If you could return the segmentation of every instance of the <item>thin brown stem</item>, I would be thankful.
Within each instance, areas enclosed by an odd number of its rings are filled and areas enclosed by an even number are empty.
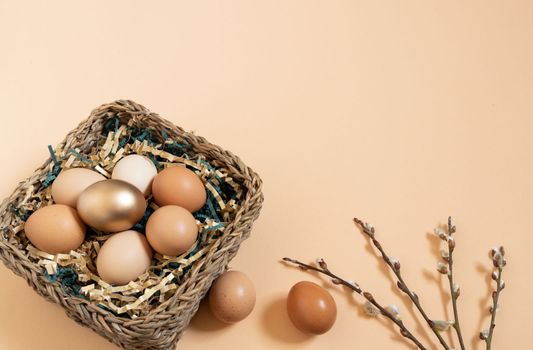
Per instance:
[[[498,302],[501,292],[503,288],[502,279],[502,272],[503,268],[498,266],[498,275],[496,280],[497,286],[495,293],[493,297],[493,303],[491,311],[491,319],[488,337],[487,336],[486,343],[486,350],[490,350],[491,348],[493,335],[496,324],[495,323],[496,315],[498,308]]]
[[[382,258],[395,275],[398,280],[398,286],[411,300],[422,316],[445,350],[450,350],[449,346],[439,332],[434,326],[434,322],[430,319],[420,303],[418,295],[415,293],[408,287],[403,278],[400,271],[400,265],[398,262],[392,261],[383,248],[380,242],[375,237],[374,229],[357,218],[352,219],[369,238],[374,246],[376,247],[381,254]]]
[[[449,285],[452,303],[454,318],[454,322],[453,327],[455,330],[462,350],[465,350],[465,347],[463,337],[461,331],[458,312],[457,301],[459,294],[455,287],[453,273],[453,253],[455,246],[455,242],[452,236],[455,231],[455,226],[453,226],[451,220],[451,216],[448,219],[448,233],[452,239],[448,243],[448,272],[447,276],[449,281]]]
[[[401,320],[393,315],[374,298],[371,293],[362,290],[358,284],[348,281],[342,278],[330,271],[324,261],[322,259],[318,267],[307,264],[297,260],[285,257],[283,261],[293,264],[304,270],[311,270],[325,275],[331,278],[334,284],[341,284],[349,288],[365,298],[369,302],[382,312],[380,313],[389,319],[399,328],[401,335],[409,339],[421,350],[426,350],[426,348],[407,328]]]

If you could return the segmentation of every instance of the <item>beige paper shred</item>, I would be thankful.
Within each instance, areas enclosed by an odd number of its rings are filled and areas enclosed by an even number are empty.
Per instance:
[[[104,177],[108,178],[112,177],[110,176],[112,175],[103,168],[99,165],[96,165],[94,169],[95,170],[102,174]]]
[[[239,209],[239,201],[243,196],[242,188],[228,174],[225,169],[212,169],[205,165],[206,159],[202,154],[191,158],[186,154],[179,157],[163,150],[163,145],[152,145],[145,141],[136,141],[120,146],[122,140],[130,137],[130,127],[136,124],[135,117],[129,119],[127,125],[122,125],[115,131],[109,132],[103,143],[94,147],[83,159],[68,150],[57,148],[54,152],[63,169],[78,167],[91,168],[109,179],[116,163],[129,153],[157,157],[163,167],[181,166],[193,169],[202,179],[206,187],[220,208],[224,222],[219,222],[213,218],[208,218],[202,223],[197,220],[199,227],[199,241],[185,253],[177,257],[155,255],[152,265],[146,273],[124,286],[113,286],[100,279],[96,272],[95,261],[101,246],[111,235],[107,234],[97,234],[90,237],[75,251],[65,254],[52,255],[39,250],[28,242],[24,235],[17,235],[25,228],[22,222],[9,231],[10,242],[26,248],[29,258],[44,268],[49,276],[56,274],[59,268],[72,268],[77,273],[80,286],[80,293],[89,300],[120,315],[124,315],[133,319],[146,314],[154,307],[154,300],[160,303],[165,302],[179,286],[185,273],[189,267],[205,255],[224,231],[225,224],[230,221],[231,215]],[[33,210],[41,206],[53,203],[49,188],[34,195],[31,188],[26,193],[27,207],[23,209]],[[232,187],[236,193],[235,198],[225,202],[216,189],[222,181]],[[154,210],[159,207],[151,200],[148,205]],[[172,144],[173,140],[166,140],[164,144]],[[48,169],[53,169],[53,163]]]
[[[41,260],[45,263],[40,264],[43,265],[45,265],[44,266],[46,270],[49,275],[53,275],[57,273],[57,263],[52,261]]]
[[[65,164],[66,169],[67,168],[71,168],[74,162],[76,161],[77,157],[74,155],[70,155],[70,156]]]
[[[115,165],[122,157],[124,153],[125,149],[123,148],[116,152],[114,157],[112,161],[111,160],[111,164]]]
[[[24,229],[24,225],[22,224],[23,225],[19,225],[13,228],[12,231],[13,235],[15,235],[20,232]]]
[[[115,132],[111,131],[108,135],[106,141],[102,147],[101,153],[100,156],[101,159],[107,159],[112,150],[113,146],[113,143],[117,140],[115,137]]]

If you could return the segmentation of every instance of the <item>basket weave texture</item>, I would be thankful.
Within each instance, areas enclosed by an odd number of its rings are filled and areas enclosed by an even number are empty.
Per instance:
[[[122,348],[130,350],[168,350],[174,348],[215,278],[225,271],[228,263],[236,254],[241,242],[249,237],[252,225],[259,215],[263,199],[261,188],[261,180],[257,174],[233,154],[209,142],[204,138],[187,132],[133,101],[120,100],[99,107],[92,111],[89,117],[67,135],[60,145],[64,149],[79,149],[81,153],[88,152],[94,147],[106,121],[118,117],[124,124],[132,117],[137,125],[150,128],[170,138],[183,140],[190,144],[195,152],[203,155],[216,167],[226,169],[231,177],[243,187],[246,193],[244,200],[234,218],[225,228],[223,234],[209,250],[204,257],[196,261],[170,299],[154,308],[147,316],[141,316],[135,319],[118,316],[85,299],[67,295],[59,283],[53,283],[45,277],[43,268],[30,260],[26,252],[8,242],[4,233],[20,223],[20,218],[7,208],[20,206],[27,197],[27,191],[32,185],[35,191],[43,191],[41,183],[46,177],[52,161],[51,157],[27,179],[19,184],[10,197],[4,200],[0,207],[0,258],[6,266],[16,274],[24,278],[35,291],[46,299],[63,307],[68,317],[96,332]]]

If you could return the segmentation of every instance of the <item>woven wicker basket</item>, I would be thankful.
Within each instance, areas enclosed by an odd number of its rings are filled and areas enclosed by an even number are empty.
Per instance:
[[[33,185],[36,192],[42,190],[41,181],[45,178],[52,160],[48,159],[31,177],[19,184],[11,196],[3,201],[0,207],[0,257],[6,266],[16,274],[24,278],[37,293],[49,300],[62,306],[69,317],[81,324],[88,327],[117,345],[125,349],[173,349],[184,331],[215,278],[225,270],[228,263],[236,254],[241,242],[249,236],[253,222],[259,215],[263,199],[261,191],[261,181],[258,175],[233,154],[210,143],[201,137],[188,133],[140,105],[131,101],[120,100],[112,103],[103,105],[93,111],[88,118],[66,136],[62,143],[63,149],[79,148],[82,152],[90,150],[96,142],[96,137],[101,131],[106,120],[116,117],[123,121],[133,117],[139,125],[149,127],[164,133],[173,139],[178,137],[190,144],[195,152],[204,155],[214,166],[227,169],[232,178],[245,189],[246,195],[242,204],[233,221],[226,226],[223,236],[216,242],[203,258],[195,262],[185,276],[184,283],[180,284],[170,300],[154,308],[148,315],[132,319],[115,315],[82,298],[72,297],[66,294],[58,283],[51,283],[44,275],[43,268],[29,260],[26,253],[6,241],[4,233],[20,221],[7,207],[11,205],[18,207],[24,199],[27,191]]]

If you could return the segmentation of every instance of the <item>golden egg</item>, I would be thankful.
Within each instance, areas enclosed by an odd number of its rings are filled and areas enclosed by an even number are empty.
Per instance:
[[[132,227],[143,217],[147,204],[143,194],[134,186],[126,182],[119,180],[106,180],[95,183],[82,192],[78,199],[77,208],[79,214],[83,221],[92,227],[98,230],[108,232],[116,232],[128,230]]]

